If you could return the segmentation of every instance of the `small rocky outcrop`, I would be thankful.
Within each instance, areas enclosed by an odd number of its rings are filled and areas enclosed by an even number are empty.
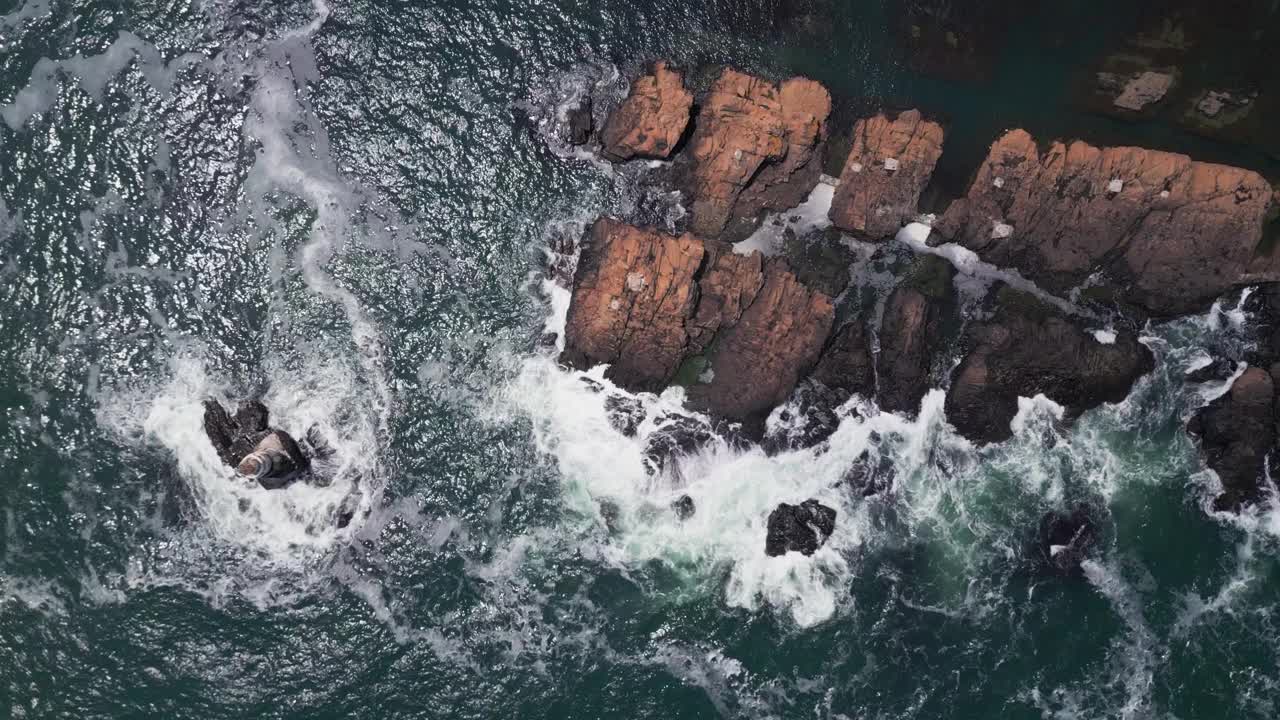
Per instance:
[[[1171,316],[1199,309],[1233,286],[1277,278],[1275,264],[1255,259],[1272,195],[1271,186],[1255,172],[1192,160],[1184,155],[1130,147],[1100,149],[1083,142],[1054,142],[1042,151],[1027,132],[1015,129],[995,142],[964,198],[954,201],[935,225],[936,241],[953,241],[977,252],[984,260],[1003,267],[1014,267],[1047,290],[1063,294],[1100,270],[1113,297],[1158,316]]]
[[[878,403],[882,408],[892,412],[914,414],[929,388],[929,374],[934,355],[944,346],[944,322],[952,312],[955,302],[953,283],[954,269],[947,260],[931,255],[922,255],[917,257],[899,285],[893,290],[887,299],[879,331],[879,352],[876,358],[878,381]]]
[[[840,418],[836,411],[846,397],[840,393],[812,380],[807,380],[800,383],[788,401],[771,414],[761,444],[766,453],[771,455],[783,452],[816,446],[832,435],[839,426]]]
[[[1216,510],[1236,510],[1261,498],[1265,490],[1267,454],[1275,448],[1277,438],[1275,418],[1276,400],[1274,379],[1268,371],[1251,366],[1237,378],[1227,392],[1196,413],[1188,424],[1188,430],[1197,437],[1208,466],[1218,475],[1225,491],[1213,502]]]
[[[883,114],[867,119],[858,120],[853,129],[852,146],[833,197],[829,217],[836,226],[866,239],[877,240],[892,237],[904,223],[916,216],[919,198],[929,181],[942,149],[943,129],[938,123],[925,120],[917,110],[909,110],[892,119]]]
[[[671,503],[671,509],[679,520],[683,521],[692,517],[696,512],[696,506],[694,501],[688,494],[682,494]]]
[[[1036,547],[1036,560],[1039,565],[1053,574],[1075,576],[1082,573],[1081,564],[1098,540],[1099,529],[1094,520],[1095,511],[1085,504],[1079,504],[1066,511],[1051,511],[1042,516],[1038,527]]]
[[[979,443],[1000,442],[1013,435],[1009,424],[1018,411],[1017,398],[1042,394],[1065,408],[1069,419],[1105,402],[1121,402],[1136,380],[1154,368],[1154,357],[1130,330],[1117,331],[1113,342],[1102,343],[1080,323],[1028,295],[1005,288],[998,292],[997,308],[991,320],[970,326],[962,338],[965,355],[953,374],[945,403],[947,420],[964,436]]]
[[[584,94],[577,102],[564,107],[563,140],[573,146],[580,146],[586,144],[590,139],[593,128],[593,104],[590,95]]]
[[[794,551],[810,556],[821,547],[834,531],[837,511],[820,503],[814,499],[808,499],[797,505],[781,503],[770,514],[767,522],[766,555],[776,557]]]
[[[896,473],[890,457],[877,453],[873,455],[870,450],[864,450],[844,474],[841,482],[856,494],[865,497],[883,493],[892,489]]]
[[[566,345],[561,361],[580,369],[609,362],[608,378],[631,390],[657,390],[677,379],[688,387],[689,396],[696,406],[728,420],[761,422],[771,409],[786,399],[800,378],[812,368],[830,330],[833,314],[830,298],[799,283],[783,260],[736,254],[726,244],[704,241],[690,234],[675,237],[602,218],[594,225],[580,259],[566,325]]]
[[[651,475],[658,475],[673,467],[676,460],[695,453],[716,440],[717,436],[713,427],[694,418],[680,415],[671,415],[660,422],[658,426],[646,439],[643,462],[647,473]]]
[[[602,151],[605,157],[616,163],[635,159],[668,159],[675,150],[689,123],[694,96],[684,87],[682,75],[663,62],[658,62],[651,73],[638,78],[632,85],[629,95],[618,108],[611,113],[601,133]]]
[[[690,143],[691,164],[683,183],[691,200],[691,230],[702,236],[737,240],[751,233],[763,211],[796,207],[815,186],[820,176],[831,103],[830,95],[820,83],[804,78],[792,78],[779,85],[726,67],[713,84],[702,104]]]
[[[255,401],[242,402],[232,417],[218,401],[210,399],[204,402],[204,425],[205,433],[224,464],[235,468],[241,475],[254,479],[265,489],[278,489],[296,480],[310,468],[310,461],[294,439],[287,432],[269,427],[269,412],[262,403]]]

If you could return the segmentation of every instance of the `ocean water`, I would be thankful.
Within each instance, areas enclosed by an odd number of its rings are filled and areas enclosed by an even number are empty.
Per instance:
[[[1025,64],[978,88],[916,76],[893,45],[888,0],[840,6],[827,33],[797,32],[775,2],[136,2],[21,0],[0,4],[0,615],[0,715],[15,718],[1146,718],[1274,718],[1280,710],[1280,508],[1271,501],[1238,517],[1209,511],[1216,484],[1181,427],[1227,384],[1188,385],[1184,372],[1255,342],[1238,293],[1196,316],[1141,328],[1158,364],[1123,404],[1098,408],[1070,426],[1050,399],[1024,398],[1010,442],[977,449],[949,429],[943,410],[944,367],[914,419],[882,413],[855,398],[827,447],[773,455],[719,441],[655,477],[643,470],[643,440],[661,418],[685,413],[679,388],[636,398],[648,413],[637,440],[616,433],[605,414],[603,372],[567,373],[538,339],[563,325],[568,295],[543,268],[601,212],[676,223],[679,199],[653,191],[645,164],[614,168],[555,140],[565,102],[586,91],[605,103],[625,94],[627,76],[651,59],[733,64],[768,75],[808,72],[855,105],[912,101],[950,112],[964,157],[1004,127],[1023,124],[1050,134],[1104,132],[1267,168],[1268,159],[1144,126],[1120,127],[1041,101],[1053,84],[1025,89]],[[234,482],[201,434],[201,399],[263,396],[279,425],[297,434],[318,423],[338,450],[333,484],[270,492]],[[1102,508],[1103,539],[1081,578],[1044,578],[1024,560],[1040,515],[1082,501]],[[764,520],[774,505],[816,497],[840,511],[834,536],[813,556],[764,557]],[[959,267],[958,286],[970,301],[996,280],[1034,287],[955,248],[925,248],[925,225],[911,224],[897,238],[900,252],[940,252]],[[836,487],[849,463],[868,448],[896,470],[895,493],[863,500]],[[855,281],[881,297],[894,278],[856,245]],[[830,193],[820,186],[793,222],[817,228]],[[357,487],[361,510],[346,530],[332,524],[334,509]],[[668,507],[679,493],[694,497],[698,514],[681,524]],[[1035,53],[1034,37],[1015,36],[1009,52]],[[1057,78],[1069,59],[1045,59],[1045,78]],[[767,251],[777,240],[769,226],[750,242]]]

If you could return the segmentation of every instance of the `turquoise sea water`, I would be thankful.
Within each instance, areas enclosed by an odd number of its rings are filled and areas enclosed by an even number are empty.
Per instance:
[[[803,72],[828,83],[842,108],[917,103],[949,116],[960,165],[1006,127],[1167,147],[1271,171],[1267,156],[1149,125],[1127,125],[1074,111],[1063,97],[1068,74],[1110,26],[1091,23],[1088,38],[1051,54],[1034,34],[1013,34],[997,77],[979,84],[920,77],[894,42],[889,3],[858,3],[834,9],[822,31],[800,30],[769,2],[127,3],[28,0],[0,5],[0,523],[0,714],[16,718],[630,718],[1272,718],[1280,701],[1280,514],[1268,505],[1238,519],[1205,511],[1213,487],[1181,425],[1217,389],[1186,386],[1181,375],[1209,349],[1249,343],[1249,320],[1228,297],[1212,312],[1143,330],[1160,363],[1123,405],[1100,408],[1065,428],[1046,401],[1027,401],[1013,441],[978,451],[949,431],[935,391],[914,421],[886,415],[843,423],[827,450],[776,455],[717,446],[682,463],[682,480],[645,476],[638,445],[610,429],[598,396],[536,345],[563,296],[541,280],[547,249],[603,212],[669,218],[672,209],[645,192],[644,168],[614,169],[557,145],[547,123],[574,87],[616,98],[646,60],[733,64],[772,76]],[[286,430],[321,423],[335,439],[345,472],[333,486],[267,493],[231,483],[200,435],[200,399],[262,394]],[[1084,499],[1106,508],[1104,539],[1082,578],[1042,578],[1020,559],[1041,513]],[[763,558],[764,519],[774,504],[817,496],[840,510],[837,532],[815,557]],[[898,474],[898,492],[883,500],[849,498],[835,483],[876,431]],[[358,477],[363,511],[348,531],[334,529],[330,513]],[[677,489],[698,499],[696,520],[680,525],[664,509]],[[679,393],[642,399],[654,411],[677,411]],[[869,263],[855,275],[883,291],[886,271]],[[600,502],[618,509],[610,529]]]

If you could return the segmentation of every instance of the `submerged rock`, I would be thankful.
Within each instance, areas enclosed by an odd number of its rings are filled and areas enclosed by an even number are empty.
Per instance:
[[[812,447],[821,443],[831,436],[839,426],[840,418],[836,411],[843,402],[841,394],[813,381],[805,381],[798,386],[788,402],[778,408],[770,416],[761,445],[767,454],[772,454]]]
[[[690,144],[691,167],[685,176],[685,187],[691,199],[691,229],[699,235],[737,240],[750,234],[763,211],[788,209],[799,205],[819,180],[831,106],[831,96],[820,83],[804,78],[792,78],[779,85],[727,68],[716,79],[702,104]]]
[[[1177,315],[1202,308],[1226,290],[1238,285],[1280,278],[1275,258],[1255,258],[1272,198],[1272,187],[1257,173],[1233,167],[1193,161],[1184,155],[1130,147],[1100,149],[1083,142],[1053,143],[1042,152],[1028,133],[1016,129],[995,142],[964,198],[954,201],[934,226],[938,239],[957,242],[997,266],[1014,267],[1049,291],[1064,293],[1099,271],[1106,276],[1105,288],[1117,298],[1159,316]]]
[[[618,108],[611,113],[601,133],[602,151],[606,158],[616,162],[638,159],[666,159],[674,152],[689,123],[693,97],[685,87],[680,73],[672,69],[664,62],[657,62],[652,73],[638,78],[632,85],[629,95]]]
[[[947,419],[963,436],[978,442],[1000,442],[1013,435],[1009,424],[1018,411],[1017,398],[1042,394],[1065,408],[1068,418],[1078,417],[1082,412],[1105,402],[1121,402],[1136,380],[1154,368],[1154,356],[1130,331],[1120,330],[1112,342],[1103,344],[1081,322],[1063,314],[1028,295],[1004,287],[998,294],[998,304],[992,320],[970,326],[961,341],[967,351],[953,374],[945,405]]]
[[[632,396],[614,393],[606,396],[604,406],[610,425],[621,434],[627,437],[634,437],[640,424],[646,418],[646,411],[640,400]]]
[[[718,439],[716,433],[710,425],[691,417],[680,415],[671,415],[664,419],[653,432],[648,435],[643,452],[643,461],[647,472],[651,475],[661,474],[674,466],[676,459],[693,454]]]
[[[1098,540],[1098,528],[1093,517],[1094,511],[1086,505],[1077,505],[1067,512],[1051,511],[1042,516],[1037,532],[1037,559],[1040,565],[1055,574],[1068,575],[1077,575],[1081,573],[1081,563]]]
[[[1188,430],[1197,437],[1208,466],[1219,476],[1224,492],[1213,502],[1216,510],[1237,510],[1245,504],[1255,502],[1263,496],[1266,485],[1266,459],[1276,446],[1275,401],[1275,383],[1268,371],[1251,366],[1238,377],[1227,392],[1196,413],[1188,424]]]
[[[834,530],[837,510],[820,504],[816,499],[808,499],[798,505],[781,503],[770,513],[767,524],[766,555],[775,557],[794,551],[810,556],[827,541]]]
[[[891,490],[896,475],[890,456],[878,454],[873,455],[870,450],[864,450],[845,473],[841,480],[842,484],[846,485],[856,494],[866,497]]]
[[[679,520],[686,520],[694,515],[696,511],[696,507],[692,498],[689,495],[685,494],[680,496],[672,502],[671,507]]]
[[[909,110],[892,119],[883,114],[867,119],[858,120],[853,129],[852,146],[835,191],[829,215],[836,226],[867,239],[876,240],[892,237],[905,222],[915,217],[920,196],[929,181],[942,149],[943,129],[938,123],[924,120],[918,110]]]

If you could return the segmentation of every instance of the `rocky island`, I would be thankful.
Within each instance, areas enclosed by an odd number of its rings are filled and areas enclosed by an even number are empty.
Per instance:
[[[802,241],[788,230],[787,242],[819,244],[835,258],[847,252],[839,234],[878,246],[892,242],[906,223],[925,219],[919,206],[945,147],[945,125],[914,108],[857,119],[850,128],[832,128],[832,96],[821,84],[799,76],[775,82],[723,67],[702,93],[693,91],[673,64],[660,62],[631,84],[631,91],[609,116],[598,137],[599,152],[612,163],[647,157],[668,162],[655,181],[680,191],[688,211],[681,232],[639,226],[622,218],[600,217],[586,234],[573,279],[561,361],[574,368],[608,364],[606,376],[623,389],[655,392],[675,383],[684,387],[690,405],[760,441],[770,413],[791,398],[821,414],[857,394],[883,410],[912,416],[930,387],[943,387],[947,421],[977,445],[1007,440],[1020,398],[1043,395],[1064,408],[1066,422],[1104,403],[1120,403],[1155,361],[1139,336],[1144,322],[1205,311],[1220,296],[1246,286],[1280,282],[1280,257],[1264,237],[1278,203],[1271,183],[1254,171],[1197,161],[1180,154],[1133,147],[1100,148],[1082,141],[1041,141],[1018,129],[995,139],[961,195],[949,201],[877,310],[840,273],[793,265],[789,252],[766,254],[743,243],[772,212],[784,217],[824,183],[832,187],[826,232]],[[1268,370],[1250,367],[1229,391],[1194,416],[1190,427],[1225,487],[1218,508],[1236,508],[1260,496],[1264,460],[1276,443],[1275,378]],[[790,546],[810,554],[829,534],[836,515],[808,499],[801,505],[781,505],[770,519],[769,554],[782,554]],[[947,248],[957,247],[1028,282],[1031,290],[996,282],[962,312]],[[1084,554],[1079,528],[1093,526],[1084,508],[1045,518],[1044,544],[1072,548],[1049,563],[1065,571]],[[848,131],[848,157],[828,159],[829,136]],[[839,161],[839,179],[821,176],[823,164]],[[1280,360],[1279,344],[1262,353]],[[806,442],[822,442],[830,430]]]

